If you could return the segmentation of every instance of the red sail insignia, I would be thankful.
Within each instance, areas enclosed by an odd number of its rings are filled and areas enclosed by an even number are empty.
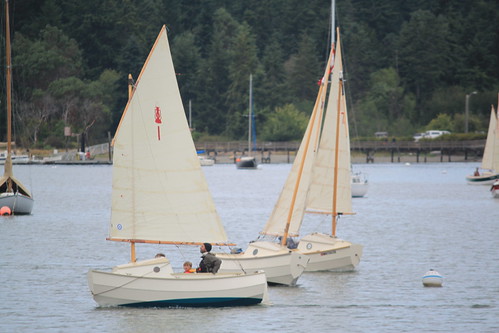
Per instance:
[[[156,106],[154,111],[155,113],[155,122],[156,124],[162,124],[162,120],[161,111],[160,107]],[[157,128],[157,133],[158,141],[161,139],[160,126],[158,125]]]

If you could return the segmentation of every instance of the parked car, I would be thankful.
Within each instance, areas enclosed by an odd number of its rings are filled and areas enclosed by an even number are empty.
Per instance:
[[[441,136],[447,134],[452,134],[448,131],[435,130],[432,130],[425,132],[424,138],[426,138],[433,139]]]
[[[413,137],[416,142],[423,138],[428,139],[433,139],[441,136],[447,134],[451,134],[451,132],[443,130],[430,130],[423,133],[418,133],[413,136]]]

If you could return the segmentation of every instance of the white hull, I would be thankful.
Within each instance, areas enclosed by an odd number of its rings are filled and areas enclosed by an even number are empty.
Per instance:
[[[19,193],[2,193],[0,196],[0,207],[8,206],[13,214],[16,215],[24,215],[31,214],[32,209],[34,204],[34,200],[30,197],[23,195]]]
[[[306,268],[309,258],[295,250],[291,250],[279,244],[267,241],[251,242],[246,251],[239,254],[229,254],[217,253],[216,256],[222,259],[222,263],[219,272],[238,272],[245,271],[264,270],[268,283],[294,286]]]
[[[115,267],[112,272],[106,272],[92,270],[88,272],[88,283],[94,299],[101,306],[115,306],[156,307],[160,306],[201,307],[249,305],[261,303],[267,296],[267,284],[264,272],[239,273],[235,274],[190,273],[174,273],[167,259],[159,258]]]
[[[364,197],[367,193],[369,186],[367,179],[366,179],[358,173],[352,175],[351,189],[352,197]]]
[[[215,163],[216,162],[212,159],[200,156],[198,156],[201,166],[213,166]]]
[[[26,164],[30,162],[30,157],[27,155],[11,155],[12,164]],[[0,165],[4,165],[7,157],[7,153],[6,152],[0,154]]]
[[[468,184],[473,185],[492,185],[495,181],[499,179],[499,173],[496,173],[487,172],[483,173],[479,176],[467,176],[466,179]]]
[[[362,245],[351,243],[326,234],[316,233],[315,233],[302,237],[298,246],[298,250],[302,253],[307,255],[310,259],[310,260],[305,270],[306,272],[319,271],[349,271],[354,270],[359,263],[362,255]]]

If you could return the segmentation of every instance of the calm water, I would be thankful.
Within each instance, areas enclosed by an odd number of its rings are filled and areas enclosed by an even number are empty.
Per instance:
[[[353,200],[356,215],[342,218],[339,223],[338,236],[364,245],[364,255],[357,271],[350,273],[305,273],[295,287],[269,287],[271,305],[220,309],[154,309],[98,308],[87,289],[86,272],[91,268],[105,269],[129,261],[129,246],[105,240],[110,211],[111,166],[16,166],[15,173],[34,193],[36,201],[32,216],[0,218],[1,249],[0,266],[3,282],[0,286],[0,332],[112,332],[196,332],[204,330],[228,332],[276,332],[306,330],[318,332],[451,332],[499,332],[499,200],[491,198],[487,186],[467,186],[463,177],[474,169],[475,164],[438,163],[434,164],[395,164],[355,165],[355,170],[367,173],[371,184],[367,197]],[[290,167],[285,165],[263,165],[261,170],[252,171],[238,170],[232,164],[203,168],[230,239],[243,246],[258,235],[272,209]],[[157,251],[165,252],[179,269],[183,260],[199,261],[198,249],[138,245],[138,259],[152,257]],[[445,278],[443,288],[423,288],[420,277],[430,268],[438,270]],[[328,218],[315,216],[305,222],[303,231],[329,230],[330,222]]]

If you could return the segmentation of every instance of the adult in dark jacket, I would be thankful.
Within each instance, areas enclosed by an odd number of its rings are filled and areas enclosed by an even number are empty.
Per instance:
[[[201,259],[202,257],[201,263],[200,261],[199,266],[196,271],[199,272],[207,272],[216,273],[219,269],[221,265],[221,259],[210,253],[212,246],[210,243],[203,243],[200,247],[200,251],[202,254]]]

